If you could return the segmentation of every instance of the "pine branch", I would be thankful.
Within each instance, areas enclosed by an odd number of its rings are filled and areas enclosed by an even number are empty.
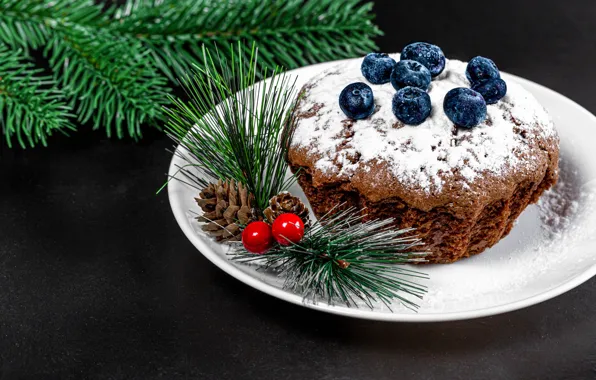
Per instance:
[[[415,302],[404,296],[406,294],[421,299],[427,288],[411,280],[417,278],[427,279],[425,274],[406,268],[402,264],[424,261],[424,253],[410,251],[415,246],[420,245],[419,239],[408,235],[412,230],[396,230],[391,219],[362,222],[363,216],[360,210],[351,208],[333,215],[327,215],[314,223],[300,243],[287,246],[277,245],[261,256],[239,249],[232,253],[234,259],[243,263],[259,263],[286,276],[284,287],[299,294],[312,301],[324,300],[329,304],[334,304],[339,301],[349,306],[358,306],[360,302],[372,309],[375,302],[381,302],[389,308],[392,301],[397,300],[407,307],[414,309],[418,307]]]
[[[94,129],[105,127],[109,138],[114,128],[117,137],[122,138],[125,127],[130,137],[136,138],[141,136],[141,124],[161,118],[162,114],[161,106],[167,103],[167,80],[159,75],[148,63],[146,57],[149,52],[143,51],[140,43],[123,39],[101,30],[92,30],[72,25],[68,27],[56,27],[45,50],[55,74],[56,79],[72,99],[72,105],[76,107],[79,121],[83,123],[93,119]]]
[[[0,125],[8,146],[11,147],[15,139],[22,148],[33,147],[40,143],[46,147],[48,137],[55,132],[64,132],[76,129],[69,120],[71,108],[65,102],[64,94],[56,88],[56,84],[51,77],[40,75],[41,70],[33,68],[33,64],[19,51],[11,51],[0,43]]]
[[[111,34],[103,28],[109,23],[110,10],[102,13],[102,8],[89,0],[0,0],[0,38],[13,47],[36,48],[46,45],[45,54],[49,59],[56,80],[70,99],[70,105],[75,108],[79,121],[83,123],[93,120],[94,130],[104,126],[109,137],[114,129],[116,137],[123,138],[125,129],[133,139],[141,136],[141,124],[158,119],[162,116],[161,106],[167,103],[167,81],[152,66],[148,54],[137,40]]]
[[[273,68],[277,66],[292,68],[313,63],[363,55],[376,49],[373,38],[382,33],[372,22],[372,3],[361,4],[360,0],[288,0],[284,1],[272,0],[221,1],[217,0],[129,0],[126,5],[116,12],[112,30],[139,38],[150,51],[155,64],[171,79],[183,76],[192,66],[193,62],[202,62],[201,46],[204,45],[210,54],[214,55],[218,45],[225,46],[238,41],[247,41],[246,47],[242,53],[246,61],[250,55],[249,47],[253,41],[260,48],[261,64]]]
[[[92,0],[0,0],[0,40],[14,49],[33,50],[44,47],[53,69],[55,80],[63,87],[81,122],[93,120],[94,128],[105,126],[109,135],[139,137],[142,122],[159,119],[162,114],[161,106],[166,102],[164,75],[173,80],[191,71],[194,64],[209,65],[203,57],[220,55],[229,61],[233,58],[227,49],[218,52],[217,45],[227,47],[232,43],[243,41],[234,58],[248,64],[252,53],[251,42],[259,46],[261,59],[256,75],[264,75],[263,67],[275,68],[278,64],[290,68],[310,63],[361,55],[375,49],[372,38],[381,32],[372,24],[371,3],[362,4],[357,0],[243,0],[130,0],[123,6],[104,10]]]
[[[93,0],[0,0],[0,39],[13,48],[20,48],[24,50],[42,48],[51,36],[53,29],[57,26],[73,25],[99,27],[108,24],[111,11],[102,13],[102,8],[95,4]]]
[[[270,198],[287,188],[291,182],[284,180],[287,169],[285,158],[290,138],[289,117],[295,98],[295,80],[276,69],[267,81],[258,83],[258,55],[254,44],[249,60],[245,62],[242,53],[244,46],[239,42],[236,50],[232,45],[228,53],[230,61],[218,53],[214,58],[204,49],[205,67],[183,81],[183,85],[191,101],[187,102],[172,98],[173,108],[166,111],[170,118],[166,127],[168,135],[184,149],[180,156],[186,161],[186,166],[179,171],[195,188],[202,189],[208,185],[209,180],[193,171],[197,169],[213,179],[234,180],[245,185],[256,198],[256,206],[261,210],[267,207]],[[262,77],[268,77],[267,72],[262,72]]]

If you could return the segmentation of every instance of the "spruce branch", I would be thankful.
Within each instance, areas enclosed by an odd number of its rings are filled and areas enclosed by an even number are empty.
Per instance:
[[[0,0],[0,40],[14,48],[18,47],[24,50],[42,48],[52,35],[52,31],[56,26],[69,27],[73,25],[93,27],[100,27],[109,23],[109,16],[113,11],[102,12],[102,7],[95,4],[93,0]]]
[[[7,145],[11,148],[15,139],[22,148],[33,147],[39,144],[46,146],[48,137],[55,132],[65,132],[76,129],[70,121],[71,109],[67,104],[63,93],[57,89],[56,84],[51,77],[41,75],[42,70],[34,68],[28,57],[20,51],[13,51],[0,44],[0,125]]]
[[[291,132],[289,122],[296,95],[295,79],[285,74],[278,68],[272,71],[269,79],[260,83],[257,78],[270,76],[268,70],[258,71],[258,49],[253,45],[247,63],[243,57],[244,44],[238,43],[236,48],[231,45],[228,52],[229,60],[217,51],[213,57],[206,48],[203,52],[204,67],[198,69],[182,83],[191,101],[185,102],[179,99],[171,98],[174,107],[165,111],[170,117],[166,127],[167,134],[182,148],[180,155],[186,163],[179,171],[186,182],[198,189],[206,187],[211,179],[234,180],[245,185],[254,196],[257,208],[261,210],[266,208],[271,197],[288,188],[294,178],[284,179],[288,167],[285,160]]]
[[[89,28],[74,26],[67,27],[56,27],[45,51],[56,78],[71,99],[71,103],[76,109],[79,122],[84,123],[93,120],[94,129],[105,128],[109,138],[113,128],[117,137],[122,138],[126,130],[130,137],[137,138],[141,136],[141,124],[158,119],[162,116],[161,106],[167,103],[167,80],[156,72],[148,63],[146,58],[147,53],[138,41],[130,41],[101,30],[90,31]]]
[[[220,55],[229,61],[233,59],[228,49],[218,50],[217,45],[224,47],[240,41],[246,42],[235,53],[235,59],[248,64],[252,53],[251,44],[259,46],[260,56],[258,76],[265,75],[264,67],[274,68],[279,65],[290,68],[311,63],[362,55],[376,49],[372,39],[381,33],[372,22],[371,3],[362,4],[359,0],[244,0],[129,0],[122,6],[103,7],[90,0],[0,0],[0,40],[14,50],[20,49],[25,52],[44,48],[54,72],[54,77],[69,98],[80,121],[93,120],[94,128],[105,127],[109,135],[139,137],[141,123],[162,117],[166,77],[173,81],[191,71],[196,63],[200,67],[210,64],[203,57]]]
[[[289,0],[285,1],[271,0],[222,1],[216,0],[130,0],[115,13],[112,30],[136,37],[149,49],[155,64],[171,79],[183,76],[195,62],[203,62],[202,45],[214,56],[217,46],[227,46],[238,41],[247,41],[246,48],[241,52],[246,60],[250,55],[250,44],[254,42],[259,48],[262,65],[272,68],[282,66],[289,69],[313,63],[363,55],[377,49],[372,39],[382,33],[372,22],[372,3],[363,3],[359,0]]]
[[[272,269],[285,276],[284,288],[303,295],[305,299],[315,303],[321,299],[329,304],[342,303],[350,307],[363,303],[372,309],[376,302],[381,302],[389,308],[392,301],[397,300],[410,309],[418,308],[417,303],[404,295],[421,299],[426,292],[426,287],[416,283],[415,279],[426,279],[427,275],[403,266],[408,263],[423,262],[425,253],[412,252],[412,248],[421,244],[417,238],[411,236],[412,229],[395,230],[392,219],[368,221],[363,222],[363,211],[352,208],[332,214],[328,214],[316,221],[299,243],[286,246],[277,245],[262,255],[256,255],[239,248],[231,253],[237,262],[263,264],[264,268]]]
[[[167,81],[152,65],[147,52],[137,40],[111,34],[106,29],[114,8],[104,11],[91,0],[0,0],[0,38],[13,48],[34,49],[45,46],[44,54],[48,57],[56,80],[70,100],[70,106],[76,110],[78,121],[83,123],[93,120],[94,129],[104,127],[109,138],[113,133],[121,139],[126,132],[130,137],[137,138],[141,136],[141,124],[158,119],[162,116],[161,106],[166,103]]]

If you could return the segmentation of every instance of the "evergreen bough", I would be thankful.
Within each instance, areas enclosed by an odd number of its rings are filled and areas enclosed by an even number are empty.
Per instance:
[[[161,122],[164,117],[163,106],[168,104],[169,81],[174,83],[196,65],[203,66],[203,46],[212,57],[219,51],[227,55],[229,45],[241,42],[244,61],[249,63],[253,43],[258,47],[261,65],[273,68],[280,66],[290,69],[313,63],[363,55],[376,49],[373,38],[382,33],[372,22],[372,4],[354,0],[128,0],[124,5],[103,7],[90,0],[0,0],[0,123],[7,145],[12,146],[16,140],[21,147],[45,144],[52,131],[66,131],[74,128],[70,120],[72,111],[80,123],[92,122],[94,129],[105,129],[108,136],[140,138],[142,124]],[[52,79],[32,66],[31,52],[41,51],[48,64],[37,62],[42,67],[50,66]]]
[[[41,69],[35,69],[33,65],[20,50],[13,51],[0,44],[0,124],[7,146],[12,147],[15,139],[21,147],[41,145],[46,146],[48,137],[57,131],[64,132],[75,129],[70,120],[71,112],[70,106],[66,103],[65,94],[57,88],[56,84],[50,76],[44,76]]]

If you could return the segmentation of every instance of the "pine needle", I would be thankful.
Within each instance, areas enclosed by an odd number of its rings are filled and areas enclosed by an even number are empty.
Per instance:
[[[247,62],[251,52],[250,47],[253,42],[259,47],[261,65],[271,68],[281,66],[290,69],[314,63],[364,55],[376,49],[373,38],[383,33],[372,23],[372,3],[363,3],[359,0],[246,0],[242,1],[222,0],[130,0],[115,13],[116,22],[112,24],[112,30],[139,38],[150,52],[155,64],[171,79],[183,76],[195,62],[203,64],[202,46],[214,57],[218,46],[227,46],[238,41],[247,41],[243,50],[236,54],[242,54]],[[226,56],[228,51],[220,51]]]
[[[13,48],[36,49],[45,46],[44,54],[48,57],[56,81],[62,88],[82,124],[91,120],[95,129],[104,128],[109,138],[114,134],[119,138],[127,135],[133,138],[141,138],[141,125],[148,122],[154,122],[163,116],[161,107],[167,103],[167,80],[152,65],[148,56],[150,52],[145,50],[140,42],[133,38],[127,38],[109,33],[106,28],[114,9],[103,10],[91,0],[0,0],[0,39]],[[14,129],[21,128],[15,124]]]
[[[156,121],[162,117],[161,106],[167,104],[167,80],[161,76],[147,63],[146,56],[148,52],[144,51],[139,42],[126,40],[102,31],[90,33],[87,28],[72,27],[57,27],[45,50],[45,55],[50,57],[49,61],[57,80],[71,98],[71,104],[76,108],[79,122],[84,123],[93,120],[94,129],[105,128],[108,137],[112,136],[112,129],[118,138],[122,138],[126,132],[132,138],[141,137],[141,125],[150,121]]]
[[[186,102],[172,97],[173,108],[166,111],[170,118],[166,127],[167,134],[184,149],[179,155],[187,164],[178,172],[199,189],[206,186],[211,179],[233,179],[246,185],[255,198],[257,208],[262,210],[268,206],[269,198],[290,187],[292,178],[288,181],[284,179],[288,167],[285,159],[290,138],[289,120],[296,96],[295,81],[277,67],[266,82],[257,82],[260,76],[269,76],[266,70],[259,75],[257,50],[254,44],[247,63],[241,51],[245,47],[239,42],[236,49],[232,45],[228,52],[229,59],[218,53],[214,58],[205,48],[204,57],[205,66],[196,70],[182,82],[190,101]]]
[[[0,41],[4,42],[13,48],[20,48],[26,51],[30,49],[37,49],[43,47],[52,35],[52,30],[58,26],[69,26],[73,25],[93,27],[105,26],[108,22],[110,12],[102,13],[102,7],[96,4],[91,0],[0,0]]]
[[[426,292],[426,287],[413,281],[428,278],[423,273],[404,267],[404,264],[424,261],[425,252],[412,252],[413,247],[421,245],[420,240],[410,235],[411,229],[396,230],[391,219],[369,221],[363,222],[364,216],[360,210],[350,208],[332,215],[328,214],[314,223],[300,243],[287,246],[277,245],[262,255],[256,255],[239,249],[232,253],[234,259],[240,262],[263,264],[264,268],[272,269],[285,276],[284,288],[303,295],[305,299],[314,302],[322,300],[330,304],[342,303],[349,307],[358,307],[361,303],[372,309],[379,302],[390,308],[391,302],[396,301],[411,309],[417,309],[418,305],[410,297],[421,299]]]
[[[362,3],[358,0],[129,0],[122,6],[103,7],[92,0],[0,0],[0,41],[14,51],[20,49],[26,53],[43,48],[54,72],[54,78],[68,98],[80,122],[92,122],[95,129],[105,128],[107,135],[141,137],[141,124],[159,122],[163,114],[162,106],[167,102],[166,79],[174,82],[192,72],[194,66],[203,67],[210,64],[204,57],[220,57],[233,60],[229,50],[218,50],[217,46],[225,47],[242,41],[234,59],[249,65],[253,44],[259,47],[260,57],[255,75],[262,77],[279,66],[290,69],[307,64],[363,55],[376,49],[373,38],[382,33],[372,22],[372,3]],[[17,132],[19,124],[8,127]]]
[[[40,69],[35,69],[29,59],[20,51],[9,50],[0,43],[0,124],[7,146],[12,147],[15,139],[22,148],[33,147],[39,144],[46,146],[48,137],[55,132],[65,133],[69,130],[76,130],[70,120],[72,110],[66,103],[64,93],[56,88],[56,84],[51,77],[42,75]]]

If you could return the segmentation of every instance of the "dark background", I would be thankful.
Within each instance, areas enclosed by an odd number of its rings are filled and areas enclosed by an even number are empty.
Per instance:
[[[580,287],[546,303],[504,315],[468,321],[427,324],[392,324],[348,319],[308,310],[276,299],[249,288],[212,265],[187,241],[173,218],[165,193],[155,196],[169,165],[168,140],[158,132],[147,130],[143,142],[106,140],[102,132],[82,130],[73,138],[53,137],[49,149],[3,150],[0,165],[0,379],[90,378],[95,379],[570,379],[596,379],[596,283],[593,279]],[[596,1],[529,1],[515,0],[438,2],[384,0],[376,3],[377,22],[386,35],[377,39],[382,51],[399,51],[406,43],[424,39],[440,45],[449,57],[468,59],[478,54],[493,58],[501,69],[538,82],[564,94],[596,113],[596,98],[592,94],[596,78]]]

